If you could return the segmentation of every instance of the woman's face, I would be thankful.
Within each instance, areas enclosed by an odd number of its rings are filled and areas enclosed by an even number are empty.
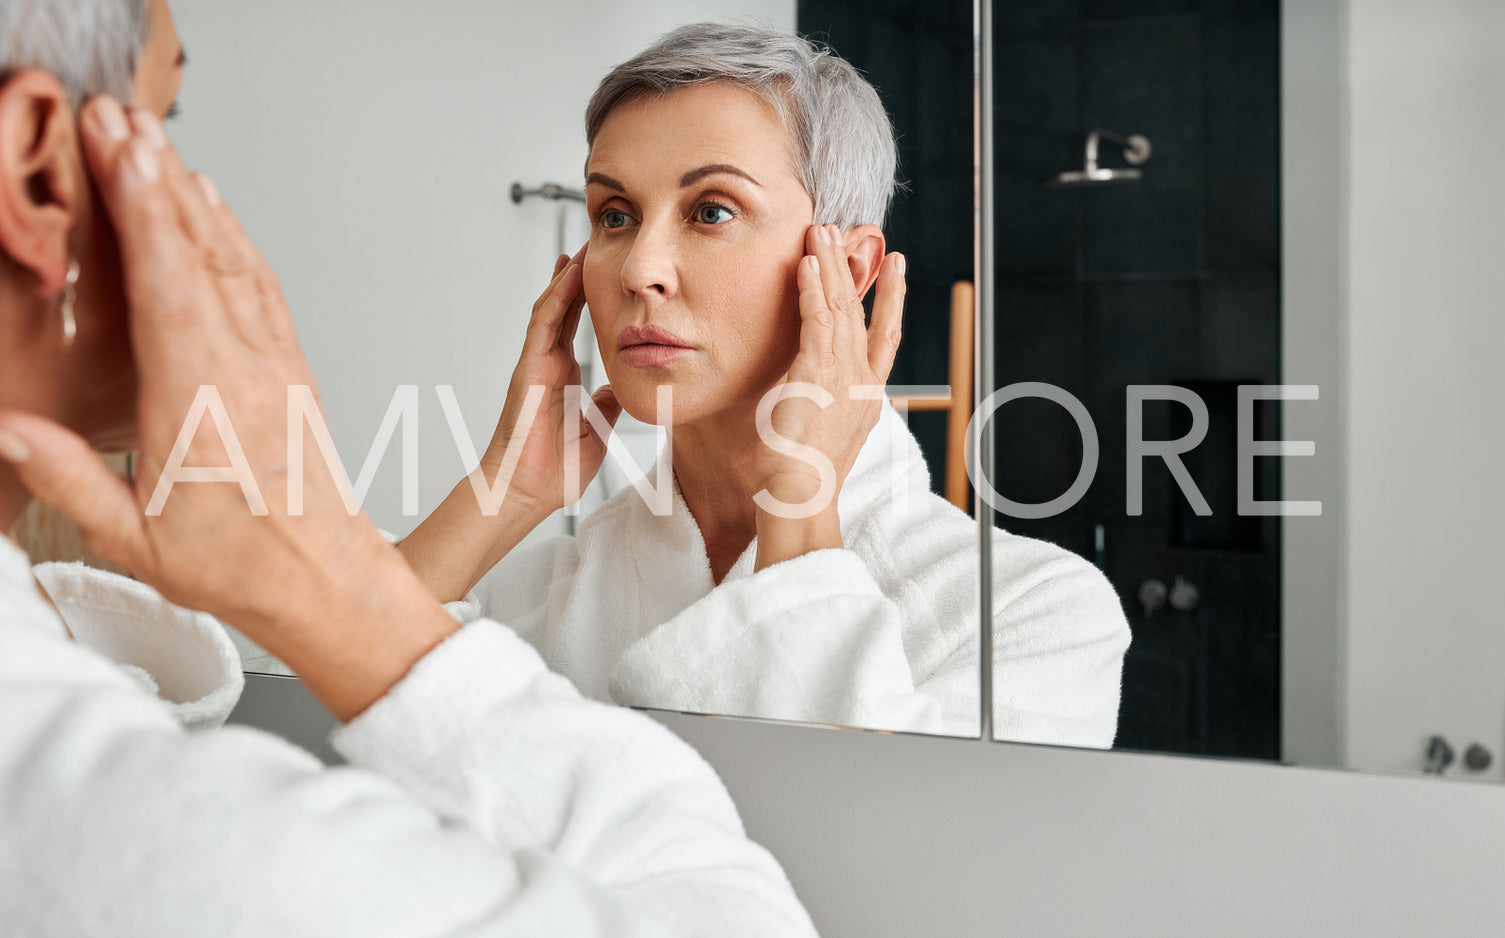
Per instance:
[[[786,372],[797,352],[800,320],[795,276],[814,206],[796,173],[792,139],[772,107],[755,93],[724,83],[706,83],[655,96],[645,95],[619,103],[604,120],[588,160],[586,194],[593,227],[583,270],[584,291],[607,374],[622,406],[637,419],[662,424],[655,405],[658,385],[673,387],[673,424],[684,425],[722,414],[750,413],[761,396]]]

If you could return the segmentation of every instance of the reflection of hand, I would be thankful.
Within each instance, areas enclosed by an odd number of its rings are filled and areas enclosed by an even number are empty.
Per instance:
[[[584,304],[581,275],[586,247],[572,259],[562,254],[555,264],[553,279],[535,304],[497,429],[480,465],[488,484],[510,471],[502,510],[542,517],[579,499],[605,459],[606,442],[583,415],[583,402],[570,400],[566,389],[580,385],[580,368],[574,354],[574,339]],[[612,426],[622,411],[609,385],[594,393],[591,403]],[[578,487],[567,491],[566,460],[576,459]],[[510,450],[513,464],[508,466]]]
[[[188,174],[155,116],[137,110],[127,119],[115,101],[95,98],[84,111],[80,127],[94,179],[119,239],[139,381],[137,410],[140,456],[134,481],[114,476],[75,433],[35,415],[5,414],[0,429],[10,434],[19,477],[34,493],[75,519],[95,553],[128,569],[173,601],[228,620],[291,665],[335,714],[348,719],[377,698],[455,627],[364,516],[350,516],[337,483],[317,447],[305,447],[303,510],[288,510],[288,396],[291,385],[314,385],[275,277],[207,180]],[[250,468],[260,499],[236,484],[178,483],[155,515],[145,511],[166,466],[231,466],[238,462]],[[173,451],[185,417],[203,385],[217,389],[229,425],[204,421],[182,459]],[[369,641],[373,627],[382,641]]]
[[[533,308],[524,343],[492,441],[471,477],[458,484],[440,506],[401,542],[400,549],[431,593],[445,602],[462,599],[483,576],[554,510],[577,501],[604,461],[607,441],[595,431],[567,389],[578,386],[581,372],[572,345],[584,305],[581,276],[585,247],[573,259],[562,255],[555,264],[554,277]],[[590,402],[612,426],[622,411],[609,385],[597,391]],[[577,486],[569,489],[566,468],[573,458]]]
[[[891,254],[883,259],[877,276],[872,323],[864,326],[865,313],[841,231],[835,226],[813,226],[807,234],[807,256],[801,260],[797,273],[802,321],[799,352],[781,384],[770,393],[791,395],[776,407],[760,409],[767,422],[758,467],[762,490],[758,496],[759,568],[822,547],[841,546],[835,498],[881,412],[883,392],[900,340],[905,283],[903,255]],[[781,442],[776,449],[768,445],[770,433]]]

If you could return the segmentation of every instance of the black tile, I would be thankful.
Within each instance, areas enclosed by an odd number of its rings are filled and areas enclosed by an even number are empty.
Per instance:
[[[1239,458],[1237,401],[1239,381],[1182,380],[1174,383],[1194,394],[1207,414],[1207,427],[1198,444],[1180,457],[1196,493],[1184,493],[1173,478],[1166,483],[1170,510],[1168,537],[1173,547],[1190,549],[1247,552],[1264,550],[1264,527],[1259,517],[1241,515],[1238,506],[1239,478],[1244,471]],[[1183,439],[1192,431],[1193,415],[1191,408],[1178,403],[1172,406],[1169,439]],[[1211,514],[1197,515],[1191,500],[1193,494],[1201,495]],[[1256,480],[1267,470],[1257,464],[1250,469]],[[1264,437],[1269,431],[1256,420],[1257,436]]]
[[[1120,595],[1132,632],[1132,642],[1125,660],[1118,735],[1115,745],[1119,748],[1196,753],[1205,750],[1208,724],[1206,702],[1207,674],[1204,636],[1193,619],[1164,608],[1148,613],[1138,601],[1139,587],[1153,578],[1168,586],[1178,563],[1164,543],[1162,533],[1139,523],[1105,524],[1107,575]]]
[[[912,70],[903,91],[913,105],[904,121],[896,117],[896,127],[902,128],[899,136],[901,172],[910,186],[903,202],[907,214],[894,213],[889,234],[911,259],[942,281],[974,280],[974,227],[970,208],[975,198],[974,188],[971,67],[968,59],[954,54],[954,37],[927,35],[916,36]],[[888,87],[888,77],[875,75],[881,90]]]
[[[1126,519],[1127,483],[1127,387],[1132,384],[1164,385],[1194,373],[1199,354],[1201,325],[1197,286],[1194,281],[1091,283],[1084,293],[1087,389],[1083,401],[1092,414],[1100,440],[1101,456],[1096,481],[1090,494],[1092,510],[1100,520]],[[1146,460],[1143,469],[1143,519],[1163,531],[1167,516],[1168,471],[1161,460]],[[1151,402],[1143,408],[1144,439],[1171,439],[1168,404]]]
[[[1027,381],[1055,383],[1079,395],[1083,391],[1087,358],[1084,330],[1077,286],[1073,283],[1043,284],[1001,283],[995,288],[995,379],[998,386]]]
[[[1090,129],[1106,129],[1122,135],[1141,134],[1150,139],[1153,151],[1140,180],[1076,190],[1084,210],[1084,263],[1087,274],[1199,270],[1202,264],[1203,160],[1201,137],[1201,50],[1198,24],[1195,19],[1140,22],[1083,31],[1081,141]],[[1100,166],[1125,167],[1121,154],[1106,145],[1100,153]]]
[[[1079,21],[1085,25],[1113,21],[1199,12],[1204,0],[1079,0]]]
[[[997,288],[997,314],[995,318],[995,380],[999,387],[1025,382],[1042,382],[1061,387],[1080,397],[1085,383],[1083,331],[1075,284],[1051,286],[1003,284]],[[1056,403],[1032,397],[1012,401],[994,412],[992,425],[996,443],[996,470],[992,483],[1001,495],[1018,503],[1035,504],[1052,500],[1070,487],[1083,458],[1081,437],[1074,419]],[[1017,530],[1007,519],[1002,526]]]
[[[1280,373],[1280,301],[1279,282],[1273,275],[1254,277],[1210,277],[1202,284],[1201,301],[1202,318],[1198,375],[1212,379],[1243,380],[1269,384],[1279,383]]]
[[[997,216],[998,276],[1073,276],[1078,268],[1079,205],[1069,192],[1044,188],[1045,177],[1073,168],[1081,162],[1077,89],[1077,50],[1075,36],[1064,34],[1012,40],[999,44],[994,79],[994,202]]]
[[[829,44],[849,62],[866,61],[865,49],[859,45],[861,30],[853,28],[854,23],[863,21],[855,15],[851,0],[797,0],[796,27],[799,33]]]
[[[992,12],[995,38],[1005,39],[1047,31],[1057,32],[1074,28],[1077,23],[1077,0],[1004,0],[993,4]]]
[[[1278,25],[1273,19],[1209,21],[1204,30],[1206,229],[1206,263],[1210,269],[1276,270],[1280,262],[1280,231],[1279,42]]]
[[[945,384],[949,373],[950,351],[950,283],[928,277],[922,267],[911,267],[905,306],[903,336],[889,380],[892,384]]]
[[[1214,553],[1195,553],[1197,561],[1190,575],[1202,598],[1197,610],[1186,615],[1203,632],[1207,672],[1210,676],[1207,693],[1208,735],[1206,751],[1212,754],[1278,759],[1280,714],[1278,605],[1279,601],[1278,555],[1272,551],[1261,555],[1232,557]]]
[[[1208,19],[1232,19],[1261,20],[1278,22],[1280,0],[1203,0],[1204,17]]]

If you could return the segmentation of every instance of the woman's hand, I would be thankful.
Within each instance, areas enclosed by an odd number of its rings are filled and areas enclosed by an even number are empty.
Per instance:
[[[903,255],[891,253],[882,259],[877,276],[872,321],[865,326],[865,312],[840,229],[835,226],[812,226],[807,235],[807,253],[798,266],[801,325],[799,352],[781,384],[775,387],[758,410],[759,433],[764,443],[757,471],[763,487],[757,494],[758,569],[812,550],[842,545],[836,509],[838,493],[881,412],[885,388],[900,339],[905,288]]]
[[[574,339],[584,305],[581,277],[585,247],[573,258],[561,255],[555,265],[554,277],[535,304],[494,436],[476,469],[400,545],[400,549],[424,584],[442,601],[461,600],[481,578],[552,512],[578,500],[601,466],[607,450],[607,440],[586,417],[585,411],[593,408],[612,427],[622,411],[609,385],[598,390],[589,402],[579,400],[580,369],[574,354]]]
[[[118,237],[138,376],[138,460],[134,480],[113,475],[79,435],[43,417],[15,412],[0,415],[0,432],[10,438],[3,450],[30,491],[72,517],[97,555],[126,568],[176,603],[212,613],[237,627],[289,664],[336,715],[348,719],[380,696],[455,626],[365,517],[345,509],[343,479],[336,481],[317,447],[305,445],[302,465],[289,466],[288,421],[290,387],[314,384],[275,277],[207,179],[187,172],[156,117],[141,109],[127,116],[115,101],[97,97],[82,111],[81,134],[93,179]],[[242,484],[180,479],[154,503],[164,472],[179,467],[243,466]],[[223,404],[223,419],[202,419],[185,452],[174,452],[191,406],[206,393]],[[296,472],[304,478],[301,512],[288,506],[289,481]]]
[[[622,411],[608,384],[594,394],[589,405],[572,396],[571,388],[579,388],[581,373],[574,352],[574,340],[583,309],[582,270],[586,247],[571,258],[562,254],[556,262],[553,279],[533,307],[519,361],[512,376],[502,414],[480,466],[489,489],[497,483],[499,474],[507,487],[501,510],[543,517],[578,500],[604,461],[607,443],[583,413],[591,406],[612,426]],[[573,480],[565,468],[573,461]]]

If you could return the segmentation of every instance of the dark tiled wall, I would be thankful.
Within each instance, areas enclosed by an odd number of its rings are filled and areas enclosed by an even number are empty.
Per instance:
[[[1003,528],[1063,544],[1102,563],[1123,599],[1136,635],[1126,666],[1119,744],[1133,748],[1270,757],[1279,756],[1279,539],[1275,520],[1233,518],[1231,438],[1236,384],[1279,382],[1279,59],[1278,0],[1011,0],[995,3],[995,186],[997,217],[996,382],[1046,381],[1070,390],[1092,412],[1102,451],[1090,495],[1070,513],[1036,521],[998,517]],[[1143,516],[1126,514],[1126,387],[1129,383],[1195,386],[1210,406],[1213,432],[1187,465],[1214,506],[1214,519],[1198,521],[1159,460],[1145,463]],[[1075,475],[1082,452],[1074,422],[1054,404],[1021,401],[998,413],[998,489],[1015,501],[1040,502],[1063,492]],[[1044,177],[1082,166],[1085,135],[1093,128],[1147,135],[1154,147],[1140,181],[1086,189],[1046,189]],[[1151,577],[1170,583],[1180,574],[1199,587],[1203,600],[1196,611],[1144,613],[1137,601],[1138,585]],[[1175,439],[1188,429],[1184,408],[1158,403],[1145,409],[1145,439]],[[1256,474],[1259,498],[1278,498],[1278,472]],[[1278,410],[1260,410],[1262,433],[1278,434]],[[1104,146],[1099,161],[1110,168],[1126,166],[1117,150]],[[1094,550],[1099,525],[1107,538],[1103,555]]]
[[[1279,0],[1009,0],[995,3],[995,193],[997,212],[996,384],[1044,380],[1074,393],[1092,412],[1102,446],[1097,477],[1086,499],[1069,513],[1037,521],[995,518],[1007,530],[1057,542],[1102,563],[1124,600],[1136,637],[1126,665],[1119,745],[1152,750],[1277,757],[1279,746],[1279,536],[1275,520],[1196,519],[1159,461],[1145,463],[1143,516],[1129,517],[1125,511],[1126,384],[1195,384],[1208,399],[1214,426],[1204,450],[1186,462],[1218,512],[1226,512],[1232,467],[1225,446],[1237,383],[1279,383]],[[940,383],[946,376],[948,287],[972,277],[972,12],[970,2],[906,0],[800,0],[799,30],[823,38],[872,78],[896,122],[908,192],[897,199],[888,228],[891,246],[910,255],[911,298],[894,383]],[[1080,466],[1081,444],[1074,420],[1051,403],[1021,399],[999,412],[997,489],[1018,502],[1044,502],[1064,492]],[[1044,177],[1081,166],[1085,134],[1092,128],[1147,135],[1155,147],[1141,182],[1087,190],[1046,190]],[[1203,600],[1196,611],[1143,613],[1134,598],[1140,583],[1153,576],[1171,584],[1179,574],[1199,587]],[[1146,439],[1172,439],[1185,431],[1185,416],[1165,403],[1145,408]],[[944,426],[922,414],[911,420],[937,480],[944,463]],[[1278,499],[1278,472],[1257,473],[1258,498]],[[1261,409],[1261,433],[1278,436],[1279,410]],[[1107,535],[1104,554],[1093,549],[1097,526]],[[1105,146],[1103,165],[1124,164]]]
[[[973,17],[971,0],[799,0],[797,30],[825,42],[862,71],[876,87],[893,120],[899,142],[900,176],[908,185],[895,199],[886,229],[890,250],[903,252],[908,259],[909,291],[905,317],[905,335],[889,382],[896,384],[944,384],[948,376],[950,289],[955,280],[973,280]],[[942,415],[918,413],[909,418],[932,472],[932,486],[940,492],[945,464],[945,427]]]

